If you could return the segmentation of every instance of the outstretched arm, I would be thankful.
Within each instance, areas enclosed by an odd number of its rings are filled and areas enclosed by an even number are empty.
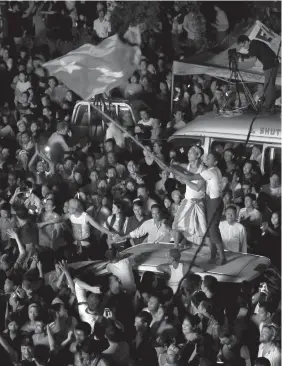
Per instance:
[[[87,214],[86,219],[86,220],[90,225],[98,230],[103,233],[110,236],[113,234],[110,231],[103,227],[95,221],[92,217]]]

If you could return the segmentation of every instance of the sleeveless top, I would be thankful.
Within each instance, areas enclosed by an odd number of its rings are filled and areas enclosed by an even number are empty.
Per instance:
[[[205,196],[205,189],[204,187],[199,191],[198,192],[194,190],[187,185],[186,186],[185,199],[203,199]],[[204,169],[203,165],[201,164],[198,168],[195,174],[200,174]],[[190,166],[190,162],[187,167],[187,171],[189,171]],[[199,181],[193,180],[195,181],[191,181],[191,182],[196,184]]]
[[[168,282],[168,286],[172,288],[173,292],[176,293],[178,286],[179,283],[183,276],[183,264],[181,263],[179,263],[177,268],[174,268],[173,265],[169,265],[170,270],[171,274],[170,278]]]
[[[73,232],[74,239],[77,240],[81,241],[86,240],[90,237],[90,227],[88,223],[86,221],[87,214],[88,213],[84,212],[78,217],[76,217],[73,213],[70,217],[70,220],[72,224]]]

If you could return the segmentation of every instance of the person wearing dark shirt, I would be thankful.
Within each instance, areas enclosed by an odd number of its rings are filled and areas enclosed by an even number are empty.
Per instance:
[[[274,106],[276,94],[276,90],[275,85],[278,69],[279,64],[278,59],[273,51],[265,42],[257,40],[251,40],[245,35],[240,35],[237,41],[238,45],[249,52],[246,54],[241,54],[243,61],[244,59],[257,58],[261,62],[263,66],[264,76],[264,89],[265,97],[264,108],[267,110],[269,110]]]

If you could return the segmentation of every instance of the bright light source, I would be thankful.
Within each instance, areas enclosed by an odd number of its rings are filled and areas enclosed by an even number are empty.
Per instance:
[[[50,148],[51,147],[47,146],[44,148],[45,152],[50,152]]]

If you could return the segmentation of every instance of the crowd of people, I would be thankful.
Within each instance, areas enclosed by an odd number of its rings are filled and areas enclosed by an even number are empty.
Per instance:
[[[143,40],[141,61],[139,67],[122,91],[128,100],[142,99],[145,103],[139,110],[140,118],[134,128],[134,137],[144,145],[143,150],[108,120],[105,138],[99,142],[83,139],[72,145],[72,112],[78,97],[57,79],[49,75],[42,65],[52,50],[38,45],[30,49],[22,44],[23,32],[33,32],[36,40],[46,31],[49,38],[56,36],[59,11],[67,29],[74,29],[69,19],[83,28],[86,18],[91,17],[91,26],[98,43],[111,33],[109,11],[103,3],[95,3],[94,12],[90,15],[91,2],[77,2],[75,7],[61,8],[61,2],[32,3],[22,14],[18,3],[12,3],[8,19],[9,37],[2,42],[0,52],[0,107],[0,226],[1,244],[0,255],[1,321],[0,346],[1,365],[32,366],[149,366],[215,365],[219,363],[229,366],[278,366],[281,362],[280,339],[280,285],[274,278],[281,265],[281,219],[280,214],[281,180],[280,165],[267,176],[260,172],[262,145],[249,146],[243,160],[241,144],[215,143],[206,158],[200,145],[190,145],[187,155],[169,145],[166,138],[196,117],[212,110],[219,111],[223,105],[235,106],[243,101],[228,83],[220,82],[205,75],[189,78],[179,85],[173,115],[170,119],[171,65],[165,49],[158,42],[163,27],[158,27]],[[210,265],[227,265],[224,250],[269,256],[275,269],[270,270],[268,280],[262,284],[246,283],[234,287],[220,283],[211,274],[204,277],[190,273],[181,281],[188,268],[181,261],[181,251],[201,245],[207,229],[209,234],[204,243],[211,248]],[[177,51],[182,32],[186,31],[188,41],[184,44],[193,52],[201,47],[205,36],[204,17],[199,14],[199,8],[194,4],[180,23],[179,5],[175,3],[171,19],[173,48]],[[144,243],[174,242],[174,248],[167,251],[168,261],[157,269],[166,276],[167,282],[149,271],[140,276],[134,270],[143,255],[121,256],[124,249]],[[105,259],[109,276],[103,285],[76,275],[70,263]],[[216,18],[212,26],[218,41],[223,39],[228,29],[228,19],[221,9],[215,5]],[[259,101],[262,91],[259,85],[253,98]],[[16,19],[22,27],[12,27]],[[68,39],[69,33],[64,31],[62,37]]]

